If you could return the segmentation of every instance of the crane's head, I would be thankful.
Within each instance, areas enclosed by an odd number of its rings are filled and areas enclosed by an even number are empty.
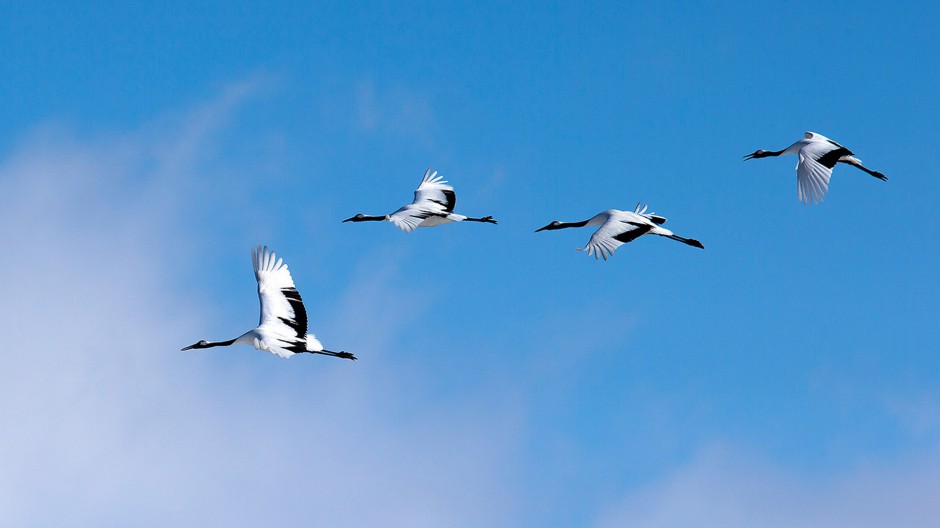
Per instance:
[[[375,216],[365,215],[360,213],[354,216],[343,221],[343,223],[348,222],[353,222],[376,221],[384,221],[389,219],[388,215],[380,216]]]
[[[766,157],[777,154],[771,151],[762,150],[758,150],[754,152],[754,153],[744,156],[744,160],[754,159]]]
[[[208,342],[205,340],[200,340],[200,341],[192,345],[182,348],[181,351],[183,351],[193,349],[208,348]]]
[[[562,224],[561,222],[556,220],[545,226],[541,228],[536,230],[535,232],[543,231],[544,230],[555,230],[560,229],[562,228]]]

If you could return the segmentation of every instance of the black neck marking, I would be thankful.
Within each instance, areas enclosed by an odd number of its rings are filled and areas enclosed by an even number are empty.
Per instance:
[[[232,339],[232,340],[216,342],[207,342],[206,345],[196,348],[209,348],[219,346],[229,346],[235,343],[236,339]]]
[[[755,159],[767,157],[778,156],[782,154],[786,149],[778,151],[770,151],[758,150],[751,154],[744,156],[744,160]]]

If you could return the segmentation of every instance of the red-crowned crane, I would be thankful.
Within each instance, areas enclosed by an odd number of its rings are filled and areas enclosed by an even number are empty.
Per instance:
[[[853,152],[834,141],[816,133],[807,131],[804,137],[783,150],[777,151],[758,150],[744,157],[744,160],[793,154],[799,154],[799,160],[797,165],[798,195],[800,200],[805,204],[814,204],[823,200],[828,190],[829,183],[833,169],[838,162],[852,165],[883,181],[887,181],[887,177],[883,174],[869,169],[863,166],[860,160],[854,157]]]
[[[414,202],[404,206],[390,214],[382,216],[368,216],[360,213],[342,222],[389,221],[406,232],[410,232],[419,227],[432,227],[454,222],[469,221],[497,224],[491,215],[480,218],[472,218],[452,212],[456,202],[456,195],[452,187],[436,171],[432,173],[430,167],[426,172],[420,185],[414,193]]]
[[[309,353],[327,355],[356,361],[355,355],[344,351],[336,352],[326,350],[314,334],[307,333],[307,313],[299,293],[296,289],[286,264],[271,251],[258,245],[252,252],[252,261],[257,282],[261,311],[259,326],[232,340],[216,342],[202,340],[181,350],[199,349],[238,344],[246,344],[277,355],[285,359],[298,353]]]
[[[633,212],[613,209],[604,211],[587,220],[570,223],[555,221],[535,231],[552,230],[576,227],[593,226],[601,226],[594,233],[585,248],[576,248],[581,251],[586,250],[589,255],[594,255],[596,259],[601,257],[606,261],[619,246],[632,241],[643,235],[649,234],[660,235],[704,250],[702,243],[697,240],[684,238],[660,226],[667,221],[665,217],[646,212],[647,207],[638,204]]]

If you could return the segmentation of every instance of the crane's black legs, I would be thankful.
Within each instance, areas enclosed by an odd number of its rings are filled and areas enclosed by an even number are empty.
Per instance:
[[[841,161],[841,162],[852,165],[869,174],[872,176],[877,178],[883,181],[887,181],[888,178],[883,174],[877,171],[870,170],[862,165],[862,164],[850,161]]]
[[[694,239],[690,239],[679,236],[674,234],[672,235],[665,235],[669,238],[686,244],[697,248],[704,249],[703,244],[699,241]]]
[[[306,351],[313,354],[317,354],[326,355],[345,359],[356,360],[358,359],[352,354],[344,351],[336,352],[324,349],[320,351]]]
[[[491,216],[484,216],[486,217],[478,218],[472,218],[468,217],[464,220],[468,221],[471,221],[488,223],[497,224],[497,221]]]

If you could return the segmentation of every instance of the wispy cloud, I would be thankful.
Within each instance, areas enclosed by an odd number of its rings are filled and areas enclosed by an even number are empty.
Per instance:
[[[517,442],[513,410],[495,410],[465,401],[415,406],[405,392],[384,392],[396,372],[364,360],[356,364],[305,357],[285,361],[251,350],[196,355],[177,351],[212,328],[211,308],[182,287],[181,272],[193,272],[186,251],[195,244],[179,218],[179,192],[192,184],[188,177],[225,161],[212,157],[232,114],[259,86],[252,82],[233,85],[203,107],[127,133],[80,140],[59,129],[39,128],[0,164],[0,181],[9,199],[0,213],[0,239],[9,255],[0,266],[0,285],[4,292],[0,313],[6,329],[0,384],[0,524],[14,526],[104,525],[224,525],[469,526],[512,524],[510,461]],[[394,275],[362,276],[350,284],[344,307],[365,295],[409,295],[394,285]],[[375,327],[369,346],[380,350],[409,318],[391,315]]]
[[[721,528],[816,526],[832,528],[855,528],[901,526],[914,528],[934,526],[940,514],[935,491],[940,485],[940,466],[935,449],[900,461],[896,459],[863,465],[830,475],[796,473],[756,456],[728,447],[716,446],[705,450],[689,464],[666,478],[630,494],[602,515],[597,525],[602,528],[626,526]]]
[[[372,80],[367,79],[357,82],[355,89],[355,124],[360,131],[367,133],[378,133],[404,135],[428,143],[432,142],[435,122],[430,95],[422,90],[398,85],[378,85]]]

